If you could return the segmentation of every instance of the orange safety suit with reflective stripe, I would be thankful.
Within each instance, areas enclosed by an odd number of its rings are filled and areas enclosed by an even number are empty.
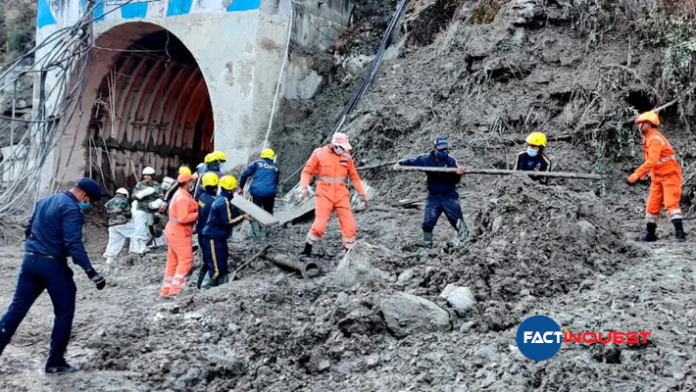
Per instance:
[[[651,129],[645,136],[643,143],[645,162],[634,172],[640,178],[644,178],[649,172],[651,176],[651,184],[646,209],[646,222],[657,224],[663,203],[672,221],[683,218],[679,203],[680,203],[682,183],[682,174],[680,166],[676,159],[674,150],[666,138],[657,129]]]
[[[169,245],[166,269],[162,288],[161,295],[165,296],[178,294],[186,284],[185,280],[192,268],[193,264],[193,253],[192,234],[194,225],[198,217],[198,205],[190,194],[187,189],[180,188],[173,197],[169,209],[169,220],[165,229],[165,235]]]
[[[314,150],[301,175],[300,185],[303,189],[309,185],[312,176],[316,176],[317,180],[316,193],[315,219],[307,237],[307,242],[312,245],[321,238],[325,232],[331,214],[334,209],[339,220],[339,225],[342,235],[342,242],[344,247],[349,249],[355,244],[356,236],[356,226],[350,203],[349,192],[345,180],[349,176],[354,187],[362,197],[366,194],[353,160],[348,151],[338,156],[328,145]]]

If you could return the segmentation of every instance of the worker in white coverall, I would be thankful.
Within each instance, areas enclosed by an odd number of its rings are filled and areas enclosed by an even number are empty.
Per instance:
[[[116,192],[116,196],[104,205],[108,216],[109,234],[109,240],[104,255],[107,264],[112,264],[122,249],[126,239],[130,237],[130,252],[137,253],[137,246],[134,240],[136,233],[136,227],[131,220],[132,216],[132,210],[129,201],[129,192],[124,188],[119,188]]]
[[[147,167],[142,170],[143,179],[135,187],[133,191],[133,197],[134,201],[132,210],[133,222],[136,228],[136,234],[133,240],[136,244],[134,252],[142,255],[148,251],[148,243],[152,237],[151,228],[154,224],[154,214],[158,211],[162,212],[167,209],[167,204],[163,200],[164,196],[160,184],[154,180],[155,170],[151,167]]]

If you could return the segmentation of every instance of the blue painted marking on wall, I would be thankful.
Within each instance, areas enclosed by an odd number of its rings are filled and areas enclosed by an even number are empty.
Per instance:
[[[169,4],[167,13],[166,17],[173,16],[186,15],[190,12],[193,0],[169,0]]]
[[[100,22],[105,20],[104,13],[104,3],[103,1],[101,2],[97,2],[97,5],[94,7],[93,12],[93,17],[95,22]]]
[[[126,5],[121,8],[121,14],[124,19],[145,18],[147,14],[148,7],[148,3],[132,3],[127,5]]]
[[[46,0],[38,0],[37,13],[37,25],[39,29],[47,25],[53,25],[57,23],[54,17]]]
[[[227,12],[244,11],[259,9],[260,5],[260,0],[235,0],[227,7]]]

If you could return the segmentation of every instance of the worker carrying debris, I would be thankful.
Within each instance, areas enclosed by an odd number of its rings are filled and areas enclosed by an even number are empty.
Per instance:
[[[441,167],[457,168],[456,173],[427,172],[427,185],[428,193],[422,226],[424,248],[432,248],[433,242],[433,230],[440,216],[443,212],[452,226],[458,233],[458,245],[469,239],[469,230],[464,220],[461,208],[459,204],[459,197],[456,187],[465,171],[464,167],[458,165],[456,159],[449,155],[449,145],[446,137],[437,137],[434,142],[432,152],[413,158],[405,159],[394,165],[393,170],[400,171],[402,166]]]
[[[174,184],[166,190],[165,194],[164,199],[167,204],[170,204],[173,197],[176,192],[179,188],[179,186],[178,182],[174,181]],[[191,169],[186,166],[181,166],[178,171],[178,175],[186,173],[187,174],[192,175]],[[197,172],[193,179],[196,179],[198,174]]]
[[[202,180],[203,191],[198,197],[196,201],[199,209],[199,214],[196,226],[196,231],[198,238],[199,249],[203,250],[203,239],[202,234],[218,192],[219,179],[216,173],[211,172],[203,175]],[[204,278],[208,271],[207,264],[204,262],[201,267],[197,283],[197,287],[200,289]]]
[[[675,239],[679,242],[684,242],[686,237],[683,227],[683,216],[679,205],[681,196],[682,178],[682,172],[679,164],[676,159],[675,152],[667,139],[656,128],[661,124],[657,112],[651,111],[641,114],[635,121],[643,136],[643,147],[645,162],[628,177],[628,183],[633,184],[651,174],[651,183],[646,208],[646,216],[647,232],[639,238],[640,241],[652,242],[657,240],[656,229],[663,203],[676,230]]]
[[[245,217],[239,209],[231,205],[230,201],[234,196],[234,192],[237,187],[237,181],[234,176],[228,175],[222,177],[219,182],[221,190],[220,194],[215,200],[206,223],[202,231],[202,237],[201,247],[203,251],[203,257],[208,270],[201,285],[203,291],[229,282],[229,249],[227,241],[231,237],[233,228],[242,223]]]
[[[349,250],[354,246],[356,239],[356,226],[350,203],[350,194],[345,182],[349,175],[353,186],[357,191],[362,201],[367,205],[367,198],[366,193],[350,152],[352,148],[347,135],[343,133],[335,133],[329,145],[314,150],[301,174],[300,186],[301,190],[301,200],[305,200],[309,195],[308,185],[314,175],[317,180],[316,195],[315,218],[306,239],[305,247],[301,255],[302,259],[311,257],[312,247],[324,234],[331,214],[335,209],[342,235],[342,242],[344,250]]]
[[[252,182],[249,190],[254,204],[261,207],[266,211],[273,215],[274,206],[280,177],[280,173],[278,168],[274,161],[275,153],[272,149],[268,148],[262,151],[260,155],[260,159],[251,163],[241,174],[239,188],[239,194],[243,196],[243,190],[248,179],[251,178]],[[252,235],[255,242],[260,242],[260,225],[258,221],[252,219],[251,223],[252,231]],[[267,239],[269,231],[265,229],[264,234]]]
[[[513,170],[527,171],[552,172],[552,162],[544,152],[547,141],[545,134],[540,132],[533,132],[526,138],[527,146],[527,150],[518,154],[514,163]],[[533,179],[542,184],[548,184],[548,177],[529,176]]]
[[[147,245],[153,234],[152,228],[155,223],[155,212],[166,210],[167,206],[163,199],[164,196],[160,184],[154,179],[155,171],[153,167],[145,167],[142,172],[143,179],[137,183],[132,193],[135,201],[136,207],[133,211],[133,222],[136,228],[137,232],[134,238],[136,242],[135,253],[143,254],[148,251]]]
[[[198,206],[189,191],[191,185],[194,181],[192,175],[184,173],[178,176],[179,188],[172,199],[172,203],[169,209],[169,219],[165,231],[165,235],[169,246],[166,269],[160,296],[169,297],[179,295],[186,283],[186,278],[193,266],[193,257],[192,238],[193,230],[198,214]]]
[[[220,178],[223,176],[220,168],[223,163],[226,162],[226,156],[223,152],[219,151],[215,151],[208,154],[205,157],[203,166],[199,166],[197,170],[198,176],[194,193],[194,197],[197,197],[200,192],[202,192],[202,186],[201,182],[202,176],[206,173],[211,172],[216,174]]]
[[[8,311],[0,321],[0,356],[34,302],[43,291],[47,290],[54,307],[55,318],[48,361],[45,368],[46,374],[69,373],[79,369],[68,364],[64,357],[70,338],[75,308],[77,290],[73,277],[73,272],[68,265],[67,258],[71,257],[73,262],[81,267],[100,291],[106,286],[105,279],[94,270],[82,242],[82,231],[85,220],[83,213],[95,202],[102,198],[102,192],[98,184],[92,179],[81,178],[71,190],[41,199],[36,204],[26,229],[25,255],[20,269],[16,290]]]
[[[104,255],[107,264],[112,264],[122,249],[126,239],[130,237],[130,251],[136,253],[137,247],[135,237],[137,232],[136,227],[131,220],[132,216],[131,206],[129,200],[129,193],[127,189],[123,188],[117,189],[115,197],[106,203],[105,207],[108,219],[109,233],[109,239]]]

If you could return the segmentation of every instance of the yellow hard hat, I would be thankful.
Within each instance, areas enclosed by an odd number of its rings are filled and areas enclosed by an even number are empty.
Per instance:
[[[226,190],[231,191],[235,190],[237,187],[237,180],[234,176],[230,175],[225,175],[220,179],[219,183],[220,187]]]
[[[192,174],[191,169],[186,166],[181,166],[178,173],[180,174],[184,174],[184,173],[188,174]]]
[[[208,164],[209,163],[213,162],[213,161],[217,160],[215,154],[216,153],[210,153],[206,155],[204,159],[204,163]]]
[[[260,158],[267,158],[273,160],[275,156],[275,152],[271,149],[269,148],[263,149],[260,155]]]
[[[209,172],[202,176],[202,183],[204,187],[213,186],[217,186],[219,182],[219,179],[216,173],[210,172]]]
[[[545,134],[540,132],[534,132],[529,135],[528,136],[526,140],[527,144],[535,146],[546,146],[546,142],[547,140]]]
[[[218,161],[222,162],[226,162],[226,156],[222,151],[216,150],[218,151],[214,151],[213,154]]]
[[[652,111],[651,111],[641,114],[635,121],[635,123],[638,124],[648,122],[652,124],[656,127],[660,125],[660,122],[659,117],[656,112]]]

